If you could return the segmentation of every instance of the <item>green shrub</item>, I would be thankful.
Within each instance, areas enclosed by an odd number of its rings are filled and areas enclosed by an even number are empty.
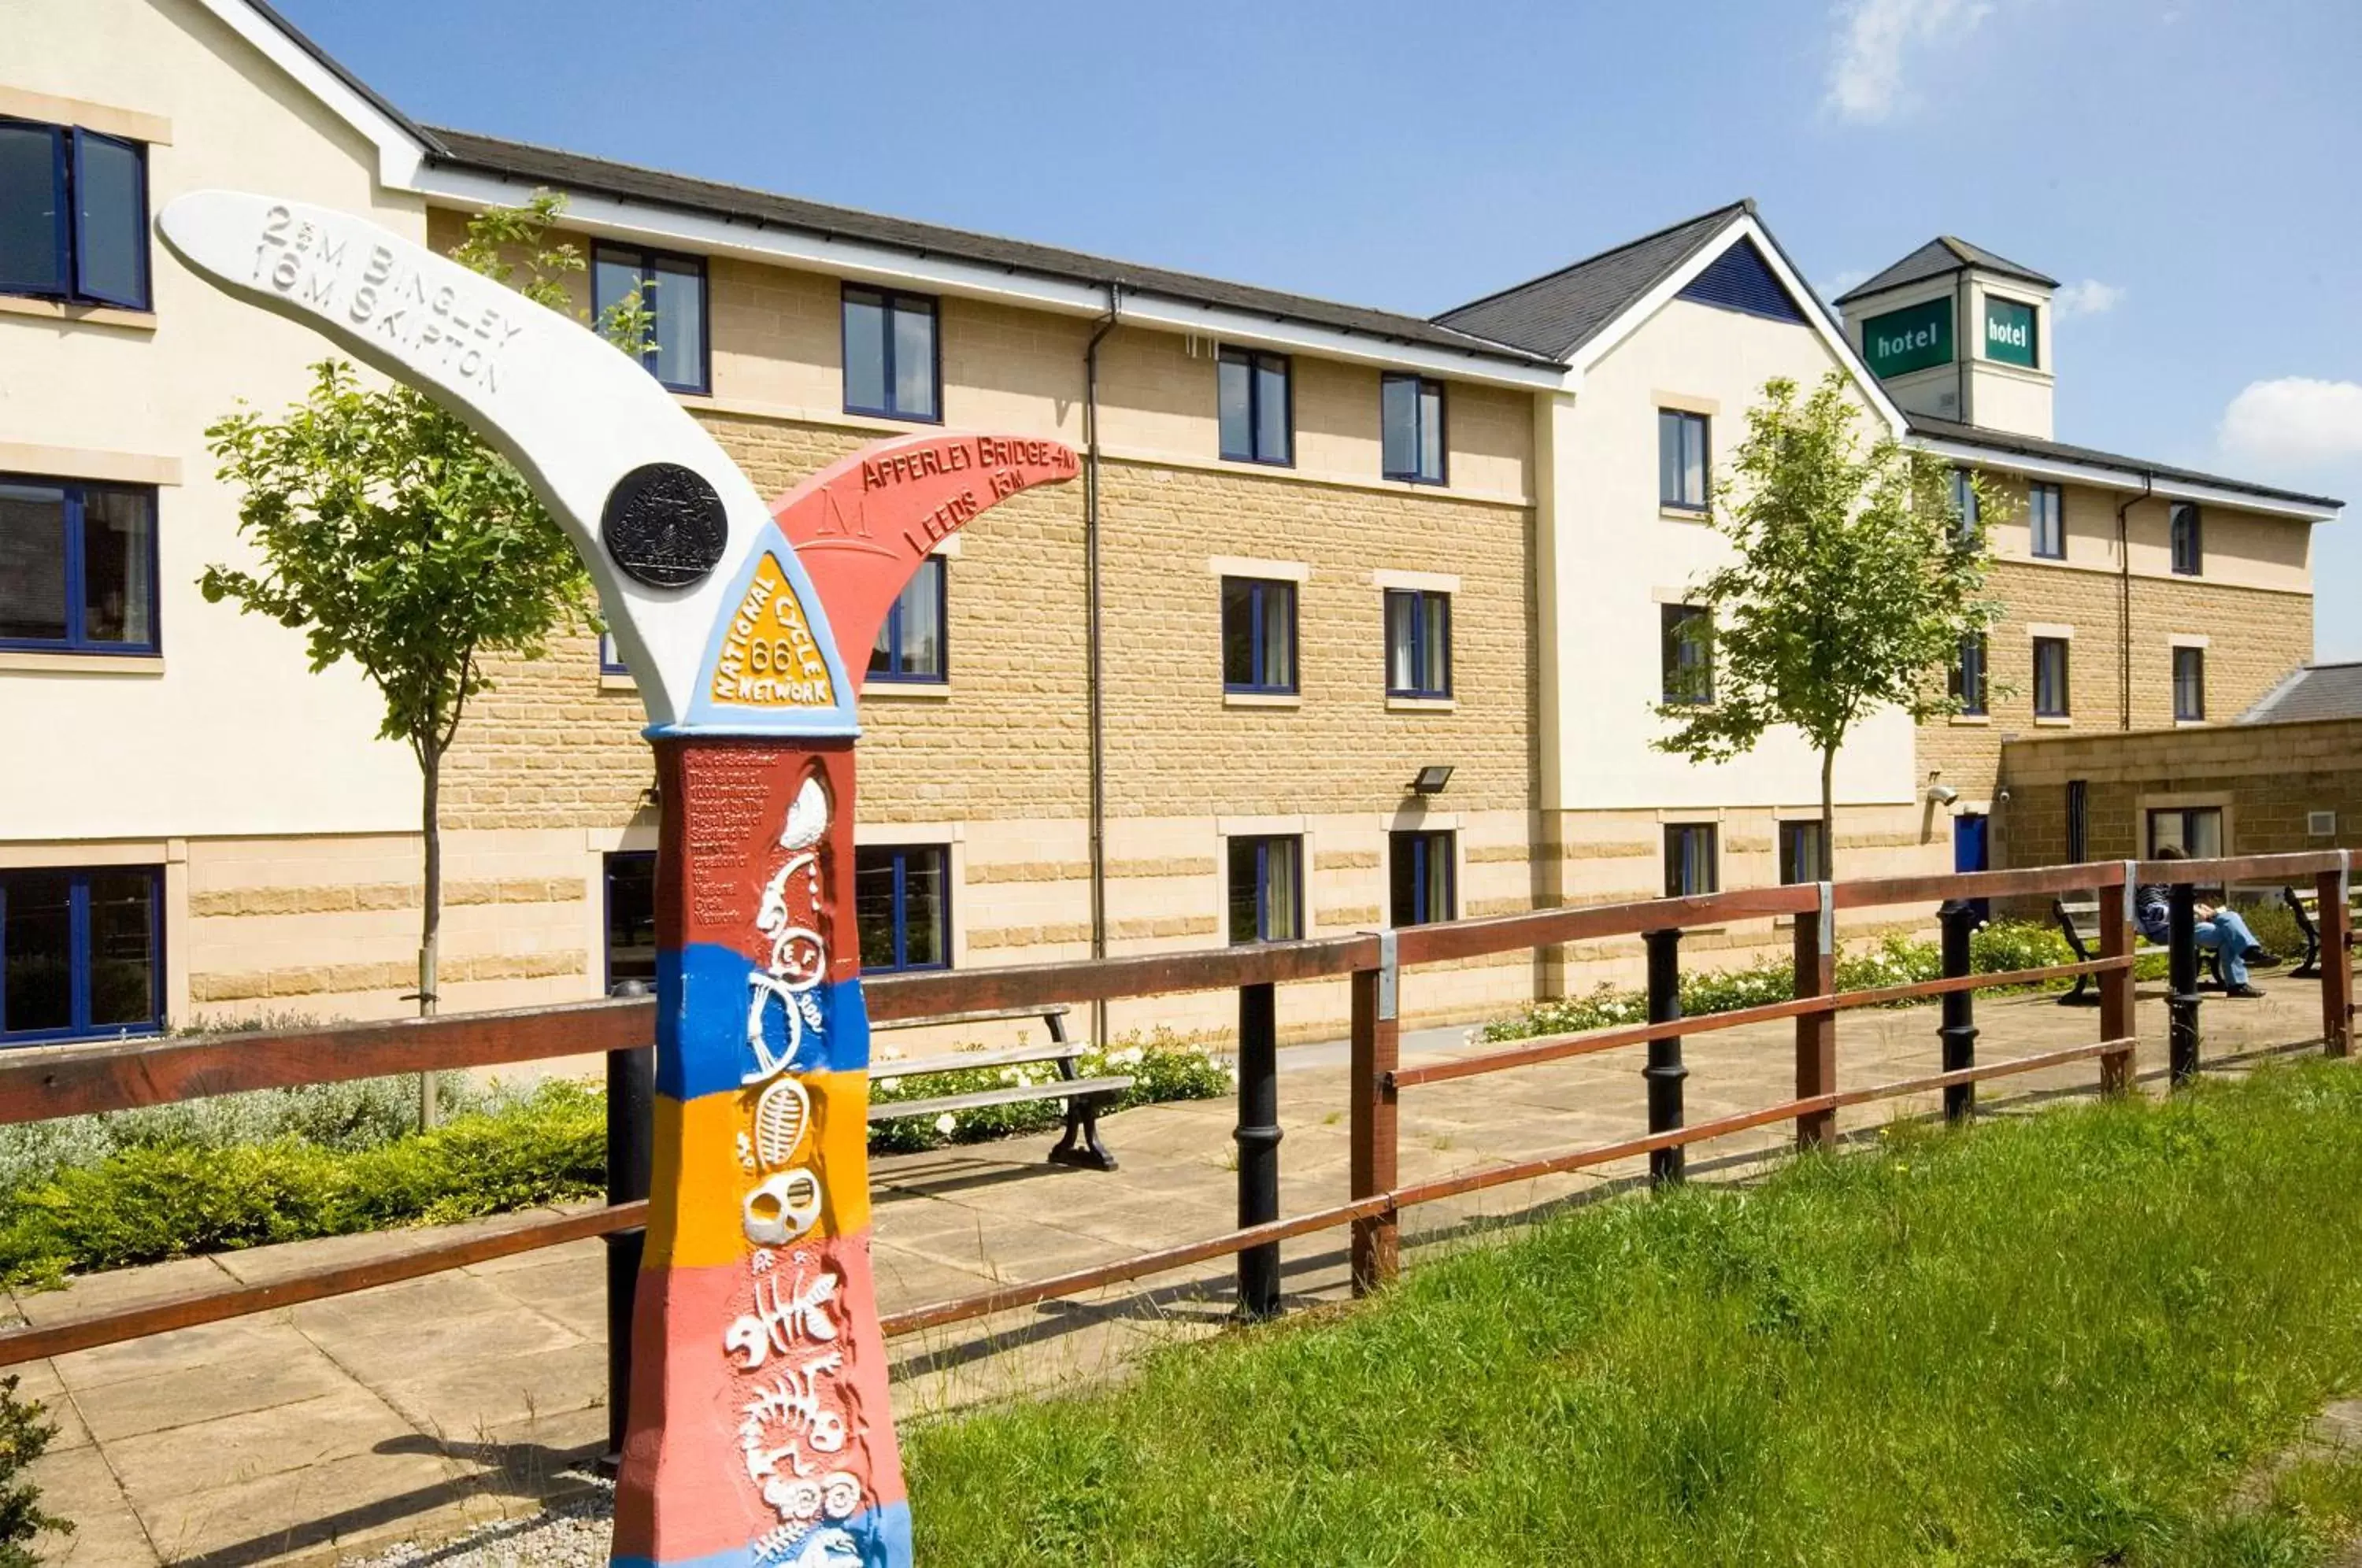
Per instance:
[[[1120,1037],[1115,1048],[1086,1050],[1076,1061],[1078,1076],[1129,1075],[1135,1080],[1109,1110],[1165,1101],[1215,1098],[1229,1094],[1236,1082],[1231,1067],[1196,1040],[1160,1027],[1143,1041],[1136,1032]],[[916,1152],[1049,1130],[1063,1123],[1065,1101],[1033,1099],[935,1115],[880,1120],[869,1129],[869,1149],[877,1154]],[[1043,1062],[900,1077],[891,1075],[891,1063],[879,1064],[871,1087],[872,1102],[885,1104],[1053,1081],[1060,1076],[1054,1064]]]
[[[2256,902],[2239,901],[2231,906],[2243,918],[2259,944],[2293,964],[2305,952],[2305,944],[2293,913],[2282,900],[2273,899],[2267,901]]]
[[[46,1451],[59,1430],[55,1424],[43,1419],[45,1408],[39,1402],[20,1400],[17,1396],[20,1377],[11,1375],[0,1379],[0,1568],[36,1568],[39,1561],[28,1545],[44,1531],[72,1532],[73,1522],[48,1514],[40,1508],[39,1486],[22,1477],[21,1472]]]

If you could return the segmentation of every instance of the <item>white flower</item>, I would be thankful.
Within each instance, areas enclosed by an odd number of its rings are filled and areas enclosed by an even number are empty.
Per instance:
[[[900,1077],[888,1077],[875,1081],[874,1089],[880,1094],[890,1094],[899,1088],[900,1082]]]
[[[952,1113],[946,1112],[938,1116],[933,1123],[935,1131],[941,1134],[949,1135],[955,1131],[957,1124],[956,1117]]]
[[[1132,1046],[1113,1053],[1108,1059],[1111,1063],[1125,1066],[1136,1065],[1142,1060],[1143,1053],[1140,1046]]]

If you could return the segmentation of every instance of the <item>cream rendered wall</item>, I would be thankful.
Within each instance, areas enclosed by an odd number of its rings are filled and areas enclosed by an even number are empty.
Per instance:
[[[1545,634],[1556,649],[1543,690],[1544,808],[1557,810],[1799,805],[1819,801],[1818,760],[1793,733],[1773,733],[1751,754],[1721,766],[1696,765],[1650,747],[1665,727],[1650,710],[1661,690],[1660,610],[1727,558],[1727,546],[1703,524],[1660,515],[1657,412],[1663,403],[1711,413],[1710,449],[1718,471],[1743,435],[1746,414],[1768,379],[1786,375],[1809,389],[1837,360],[1808,328],[1675,299],[1590,370],[1579,393],[1545,411],[1539,425],[1548,445],[1544,564]],[[1838,761],[1837,799],[1842,804],[1909,801],[1915,796],[1912,725],[1901,713],[1881,713],[1861,723]]]
[[[2208,504],[2202,506],[2202,572],[2197,580],[2171,573],[2169,502],[2158,498],[2142,499],[2136,491],[2116,491],[2073,484],[2062,484],[2065,560],[2033,557],[2026,509],[2027,480],[2018,475],[1998,472],[1988,475],[2010,500],[2010,513],[1992,523],[1989,536],[1996,558],[2006,561],[2036,561],[2047,569],[2115,573],[2120,569],[2115,539],[2116,508],[2129,500],[2126,528],[2133,576],[2297,593],[2311,592],[2310,558],[2312,526],[2309,522]]]
[[[2036,286],[2014,283],[1972,271],[1968,277],[1966,336],[1960,351],[1970,355],[1968,419],[1981,426],[2048,439],[2054,437],[2053,391],[2056,372],[2050,291]],[[1988,296],[2034,307],[2036,314],[2036,367],[2026,368],[1991,359],[1984,351],[1985,303]]]
[[[416,818],[417,775],[405,750],[374,739],[381,704],[351,668],[311,675],[300,635],[201,600],[193,582],[208,563],[242,561],[233,495],[214,481],[202,431],[242,397],[269,411],[300,395],[327,346],[315,335],[215,291],[151,243],[153,317],[100,324],[12,310],[0,316],[0,460],[65,477],[105,477],[136,462],[179,474],[159,491],[161,667],[130,670],[97,658],[0,660],[0,699],[15,737],[71,737],[71,766],[42,766],[36,748],[0,771],[0,831],[9,839],[361,832],[409,828]],[[424,237],[423,204],[376,189],[376,149],[192,0],[11,0],[0,54],[0,89],[72,98],[169,120],[171,141],[148,149],[150,213],[186,190],[227,187],[282,193],[365,214],[406,236]]]

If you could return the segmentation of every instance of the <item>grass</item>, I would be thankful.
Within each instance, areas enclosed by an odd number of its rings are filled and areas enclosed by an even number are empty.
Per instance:
[[[2362,1519],[2362,1465],[2312,1460],[2244,1488],[2326,1402],[2362,1383],[2362,1072],[2317,1061],[2202,1087],[2165,1105],[2138,1100],[1989,1121],[1965,1132],[1901,1127],[1872,1150],[1796,1160],[1759,1186],[1628,1198],[1566,1214],[1516,1240],[1427,1264],[1375,1301],[1153,1355],[1124,1387],[921,1422],[905,1434],[922,1560],[941,1562],[1201,1565],[1920,1563],[2158,1567],[2313,1564]]]

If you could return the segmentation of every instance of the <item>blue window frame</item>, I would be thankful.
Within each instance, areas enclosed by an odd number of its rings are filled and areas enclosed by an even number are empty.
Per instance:
[[[1949,678],[1949,694],[1958,703],[1958,712],[1968,716],[1984,716],[1988,710],[1988,639],[1983,633],[1965,635],[1961,640]]]
[[[1661,605],[1661,701],[1668,705],[1706,705],[1714,701],[1713,635],[1711,612],[1706,607],[1689,605]]]
[[[2055,484],[2036,482],[2029,485],[2028,515],[2031,554],[2039,558],[2064,559],[2066,553],[2063,527],[2063,497],[2061,488]]]
[[[593,314],[600,318],[637,293],[641,307],[653,316],[651,337],[641,356],[644,366],[668,390],[701,394],[710,392],[709,323],[705,264],[701,259],[602,244],[593,247]]]
[[[1664,830],[1664,891],[1667,898],[1699,896],[1718,891],[1718,828],[1711,823],[1668,824]]]
[[[1390,925],[1399,927],[1449,921],[1456,917],[1456,873],[1455,835],[1450,831],[1396,831],[1389,834]]]
[[[941,365],[938,303],[925,296],[846,285],[841,292],[844,412],[920,422],[941,423]]]
[[[602,675],[629,675],[630,671],[613,633],[601,632],[598,641],[598,656],[599,670]]]
[[[1950,494],[1958,523],[1959,536],[1963,539],[1974,537],[1980,524],[1980,506],[1969,470],[1956,468],[1950,475]]]
[[[938,683],[947,681],[947,566],[943,557],[929,556],[890,606],[871,655],[866,677],[873,681]]]
[[[1429,591],[1389,590],[1385,593],[1387,690],[1389,696],[1443,699],[1451,695],[1451,599],[1449,593]]]
[[[855,911],[863,970],[872,973],[940,969],[950,967],[950,853],[946,845],[861,846],[855,850]]]
[[[2037,717],[2065,718],[2070,715],[2070,644],[2065,638],[2036,637],[2032,641],[2035,684],[2034,711]]]
[[[657,975],[656,898],[657,856],[655,851],[612,852],[603,856],[606,940],[604,981],[610,996],[630,987],[647,991],[655,987]]]
[[[160,871],[153,867],[0,870],[0,1044],[155,1032],[160,1029],[163,1011]]]
[[[2198,576],[2202,574],[2202,522],[2200,509],[2196,502],[2178,502],[2172,503],[2169,513],[2169,542],[2171,572],[2178,575]]]
[[[1225,459],[1286,466],[1292,464],[1292,368],[1288,356],[1223,347],[1218,355],[1218,394],[1220,456]]]
[[[1222,608],[1222,668],[1226,691],[1285,694],[1297,691],[1297,583],[1285,580],[1225,577],[1221,580]]]
[[[1661,505],[1701,513],[1708,509],[1710,457],[1709,441],[1710,426],[1707,415],[1679,410],[1659,409]]]
[[[1438,485],[1447,483],[1447,451],[1443,383],[1414,375],[1388,374],[1382,377],[1382,471],[1385,479]]]
[[[0,117],[0,292],[145,310],[150,304],[145,149],[141,144],[76,127]]]
[[[2171,649],[2171,679],[2174,717],[2177,722],[2202,722],[2205,717],[2204,649],[2194,646],[2179,646]]]
[[[1231,837],[1228,846],[1229,941],[1233,944],[1294,940],[1303,933],[1302,840],[1294,834]]]
[[[1821,822],[1788,820],[1777,823],[1780,880],[1784,886],[1827,880],[1828,863]]]
[[[0,474],[0,648],[110,655],[150,655],[158,650],[158,587],[155,491],[151,488],[94,484]]]

